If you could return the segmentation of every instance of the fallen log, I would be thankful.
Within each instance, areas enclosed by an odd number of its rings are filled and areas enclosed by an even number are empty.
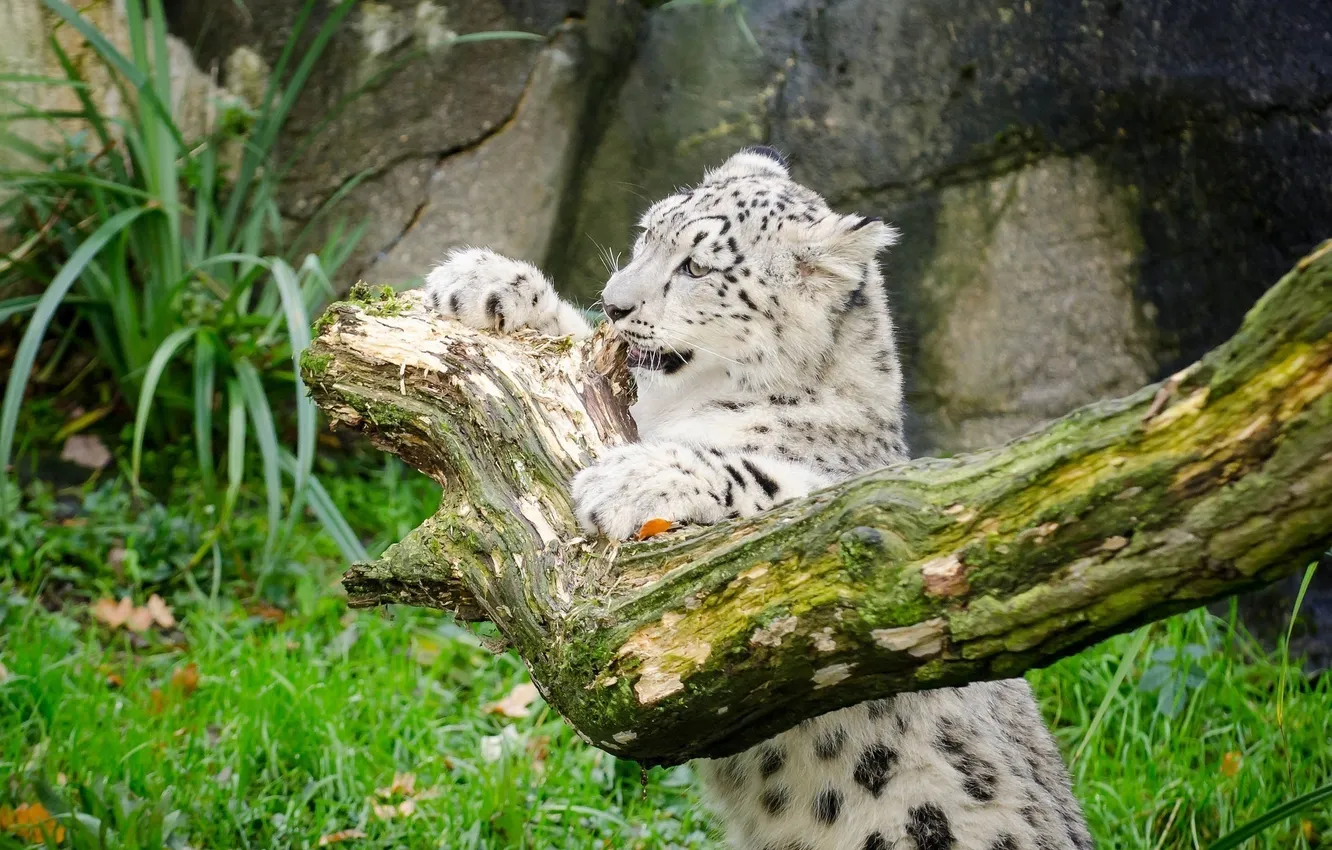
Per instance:
[[[491,621],[528,666],[539,690],[585,740],[617,755],[653,765],[734,753],[817,714],[879,696],[1017,675],[1141,624],[1278,579],[1332,547],[1332,243],[1325,243],[1266,294],[1233,338],[1192,366],[1129,397],[1090,405],[1000,448],[950,459],[920,459],[845,482],[757,517],[620,544],[583,537],[574,518],[566,482],[607,447],[633,439],[632,384],[606,328],[581,343],[522,334],[502,337],[465,328],[426,311],[416,294],[362,288],[322,316],[301,370],[314,397],[336,427],[353,427],[444,486],[440,511],[374,562],[354,565],[343,578],[353,606],[405,603],[449,610],[463,621]]]

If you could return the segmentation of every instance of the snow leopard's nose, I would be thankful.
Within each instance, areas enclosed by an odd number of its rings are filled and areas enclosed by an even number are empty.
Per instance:
[[[615,305],[608,303],[604,303],[604,309],[606,314],[611,321],[617,321],[626,317],[632,313],[636,308],[635,306],[625,307]]]

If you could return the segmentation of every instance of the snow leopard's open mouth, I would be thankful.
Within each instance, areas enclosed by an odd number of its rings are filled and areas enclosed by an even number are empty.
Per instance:
[[[627,365],[631,368],[635,368],[656,371],[661,371],[668,375],[676,372],[690,362],[694,356],[692,350],[683,352],[675,352],[655,351],[632,345],[627,349]]]

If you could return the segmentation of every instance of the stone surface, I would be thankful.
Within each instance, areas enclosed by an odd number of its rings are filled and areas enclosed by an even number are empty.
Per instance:
[[[400,283],[422,274],[446,247],[476,238],[512,247],[539,260],[549,239],[540,216],[526,210],[558,206],[563,177],[550,164],[571,162],[584,106],[581,86],[594,76],[582,45],[589,4],[583,0],[480,0],[465,3],[387,0],[360,3],[330,43],[293,110],[281,147],[290,169],[281,203],[285,215],[300,223],[309,220],[323,202],[341,191],[346,196],[333,215],[367,222],[366,234],[339,277],[342,286],[370,273]],[[279,0],[261,5],[169,3],[173,28],[196,44],[201,64],[221,63],[230,78],[239,51],[251,51],[271,67],[276,64],[305,0]],[[551,37],[551,42],[509,39],[453,44],[455,34],[516,30]],[[479,165],[475,154],[498,136],[509,137],[507,169]],[[541,95],[560,99],[552,114],[516,116],[531,86],[542,86]],[[460,229],[459,209],[469,207],[490,217]],[[510,221],[524,224],[524,234],[511,234]],[[515,182],[514,173],[530,175],[527,183]],[[515,137],[529,131],[537,133],[520,142]],[[592,0],[596,9],[615,5]],[[317,20],[303,36],[311,39]]]
[[[919,448],[957,450],[1018,433],[1061,405],[1047,404],[1027,421],[930,385],[932,368],[975,355],[925,346],[949,338],[936,332],[945,317],[979,302],[967,297],[950,307],[920,289],[958,253],[958,242],[938,243],[955,208],[955,187],[973,186],[1053,158],[1075,156],[1097,163],[1101,182],[1122,188],[1135,208],[1119,236],[1082,230],[1086,250],[1066,250],[1058,264],[1069,304],[1081,298],[1099,257],[1125,239],[1138,244],[1126,290],[1155,325],[1150,374],[1166,374],[1229,336],[1253,300],[1332,227],[1332,188],[1322,177],[1332,165],[1332,5],[1313,0],[1164,0],[1149,5],[1100,0],[1074,4],[1014,0],[933,0],[891,4],[856,0],[817,5],[773,118],[772,139],[792,154],[798,175],[845,204],[898,219],[905,232],[901,249],[891,259],[893,288],[906,308],[906,341],[918,364],[911,399],[947,413],[949,422],[919,421],[915,441]],[[1032,348],[1060,350],[1061,325],[1034,320],[1023,334]],[[1056,219],[1066,211],[1057,198],[1028,195],[1028,205],[1043,206]],[[1076,392],[1063,394],[1066,409],[1087,398]],[[1015,365],[1002,358],[992,362],[998,374]],[[1115,386],[1097,378],[1083,389]],[[964,420],[974,417],[989,423],[972,429]],[[1106,303],[1094,299],[1084,309],[1104,310]]]
[[[742,146],[763,141],[769,135],[769,113],[783,83],[796,27],[790,21],[805,14],[802,3],[789,0],[742,3],[737,6],[687,5],[653,11],[643,26],[634,60],[616,91],[607,92],[588,139],[570,208],[549,259],[560,287],[587,303],[596,298],[607,276],[608,255],[622,254],[632,242],[630,233],[648,204],[683,185],[697,181],[706,167],[713,166]],[[745,26],[736,15],[737,8],[743,11]],[[758,43],[750,42],[746,27]]]
[[[945,188],[938,193],[933,224],[933,254],[922,261],[923,273],[897,307],[912,315],[918,338],[912,410],[926,424],[932,445],[949,452],[996,444],[1068,409],[1103,397],[1125,395],[1148,383],[1154,368],[1151,327],[1132,296],[1139,248],[1134,192],[1107,179],[1095,162],[1085,157],[1050,157],[1003,175]]]
[[[539,55],[516,113],[501,129],[469,148],[440,159],[433,167],[422,168],[418,160],[401,164],[368,193],[371,203],[381,204],[387,195],[399,209],[416,210],[413,218],[397,237],[389,240],[359,273],[359,277],[397,284],[421,277],[452,247],[484,244],[506,255],[538,263],[543,262],[549,250],[555,224],[575,158],[586,84],[582,29],[572,29]],[[389,218],[376,213],[374,220]],[[390,191],[390,182],[400,187]]]

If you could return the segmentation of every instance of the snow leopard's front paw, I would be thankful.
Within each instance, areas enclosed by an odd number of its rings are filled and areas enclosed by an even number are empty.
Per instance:
[[[546,334],[583,336],[590,332],[590,327],[577,310],[559,299],[550,282],[537,268],[528,263],[511,259],[484,248],[457,249],[426,276],[424,289],[427,303],[434,309],[471,327],[505,332],[527,327]]]
[[[725,509],[717,493],[718,485],[708,469],[700,464],[688,449],[670,445],[630,444],[613,450],[592,466],[577,474],[571,483],[577,517],[586,530],[615,539],[633,538],[649,519],[664,519],[681,523],[713,524],[725,518]]]

